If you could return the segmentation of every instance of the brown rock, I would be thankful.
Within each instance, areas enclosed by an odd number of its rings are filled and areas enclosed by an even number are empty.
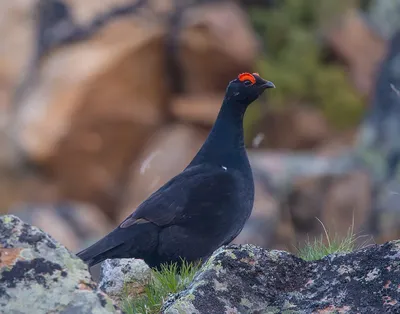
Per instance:
[[[258,51],[258,43],[245,13],[236,3],[224,1],[195,6],[184,13],[179,55],[184,77],[184,90],[189,93],[200,94],[204,92],[224,91],[228,82],[241,72],[250,71]]]
[[[2,39],[0,43],[0,49],[2,57],[0,59],[0,110],[4,110],[10,104],[13,92],[16,86],[20,76],[23,72],[29,61],[29,57],[33,52],[34,47],[32,44],[32,39],[34,31],[33,26],[33,17],[32,12],[36,1],[18,1],[6,0],[0,2],[0,10],[1,14],[0,23],[0,35]]]
[[[326,119],[320,111],[316,109],[304,106],[290,106],[286,108],[278,110],[272,110],[266,113],[262,120],[257,132],[264,134],[266,138],[262,144],[268,145],[268,149],[310,149],[322,144],[331,134],[330,128]]]
[[[184,169],[198,151],[206,138],[207,132],[201,129],[181,124],[173,124],[160,129],[146,145],[141,156],[132,166],[129,176],[128,185],[124,195],[122,209],[120,211],[119,221],[121,221],[134,211],[136,207],[156,190]]]
[[[43,165],[59,183],[63,195],[94,202],[104,209],[112,210],[126,169],[147,139],[158,126],[163,123],[165,115],[164,105],[167,94],[167,86],[163,77],[164,57],[163,49],[164,31],[158,26],[144,22],[137,18],[131,17],[119,19],[106,26],[88,40],[56,49],[42,60],[38,76],[35,80],[31,81],[21,97],[14,123],[17,143],[31,160]]]
[[[367,227],[368,220],[370,216],[371,204],[371,182],[368,174],[361,171],[353,171],[345,176],[334,179],[331,185],[327,191],[326,198],[324,202],[324,208],[321,214],[322,221],[323,221],[326,228],[341,235],[346,235],[354,219],[354,231],[363,233],[368,232]]]
[[[355,233],[365,236],[369,235],[368,222],[371,212],[371,183],[367,173],[354,170],[343,176],[325,176],[296,180],[288,197],[287,206],[290,212],[290,218],[294,226],[296,243],[292,244],[304,243],[308,239],[312,239],[323,234],[323,229],[320,223],[316,218],[321,220],[329,234],[333,236],[336,234],[339,238],[344,238],[352,227]]]
[[[66,203],[52,204],[50,203],[46,204],[34,203],[17,205],[10,209],[9,213],[13,214],[25,222],[36,226],[50,235],[55,239],[67,247],[71,251],[76,252],[88,246],[112,230],[112,226],[105,215],[97,208],[88,204],[64,202]]]
[[[173,98],[171,104],[171,112],[177,119],[193,123],[200,123],[205,125],[210,126],[214,123],[219,111],[221,106],[222,100],[224,96],[223,94],[216,93],[214,94],[196,95],[190,94],[186,94],[179,96]]]
[[[325,35],[329,44],[341,59],[343,59],[349,67],[350,76],[357,90],[363,95],[370,96],[373,91],[373,84],[375,80],[375,75],[379,64],[385,55],[386,49],[386,42],[371,30],[356,10],[350,10],[336,23],[332,25],[325,31]]]
[[[142,148],[154,132],[167,122],[168,112],[180,120],[211,125],[219,109],[226,83],[242,71],[249,71],[258,49],[258,44],[245,14],[236,3],[217,3],[189,5],[183,13],[182,28],[178,37],[178,57],[183,70],[185,95],[170,102],[165,44],[171,14],[176,8],[172,1],[152,0],[134,14],[117,17],[105,24],[85,40],[59,45],[52,49],[36,64],[31,64],[35,47],[35,10],[39,0],[23,1],[5,0],[0,5],[1,12],[8,12],[0,22],[0,32],[5,40],[0,45],[3,57],[0,63],[0,108],[12,105],[13,116],[8,121],[18,156],[7,156],[8,161],[15,162],[24,156],[40,168],[51,181],[51,193],[39,183],[31,194],[46,195],[37,197],[46,202],[53,202],[59,199],[77,199],[94,204],[111,215],[116,215],[115,210],[125,183],[128,168],[141,152]],[[82,1],[74,0],[63,0],[71,12],[75,27],[85,28],[95,20],[117,8],[132,4],[129,0]],[[21,185],[17,178],[12,185],[0,183],[0,195],[12,195],[8,192],[18,185],[18,196],[7,199],[7,205],[12,204],[14,200],[25,200],[26,192],[31,183]],[[197,142],[191,137],[190,144],[190,152]],[[17,88],[19,98],[11,98]]]
[[[132,4],[132,0],[111,0],[91,1],[69,0],[64,0],[62,1],[72,8],[74,17],[77,23],[82,25],[90,23],[94,19],[100,15],[111,11],[116,8],[121,7]]]

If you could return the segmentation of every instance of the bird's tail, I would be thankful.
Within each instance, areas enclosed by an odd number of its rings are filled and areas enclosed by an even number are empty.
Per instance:
[[[149,223],[150,224],[137,225],[127,228],[118,228],[113,231],[88,248],[83,250],[76,254],[81,259],[91,267],[107,259],[118,258],[136,258],[145,259],[147,255],[152,254],[158,242],[158,227]]]
[[[99,263],[100,263],[109,258],[113,258],[113,251],[118,251],[118,250],[123,244],[123,243],[115,247],[108,249],[105,250],[101,248],[104,244],[101,240],[86,249],[83,250],[76,254],[79,258],[83,260],[90,267],[91,267]]]

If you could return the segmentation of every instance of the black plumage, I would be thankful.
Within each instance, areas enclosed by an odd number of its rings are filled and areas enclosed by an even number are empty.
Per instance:
[[[146,200],[126,219],[117,228],[93,245],[77,254],[83,260],[91,266],[110,258],[142,258],[150,267],[159,267],[161,263],[180,262],[182,258],[189,262],[206,258],[215,250],[221,246],[230,243],[240,232],[251,213],[254,199],[254,184],[251,169],[244,146],[243,131],[243,118],[248,105],[258,98],[266,88],[275,87],[272,83],[263,79],[257,74],[244,73],[229,83],[219,115],[207,139],[200,150],[186,169],[155,192]]]

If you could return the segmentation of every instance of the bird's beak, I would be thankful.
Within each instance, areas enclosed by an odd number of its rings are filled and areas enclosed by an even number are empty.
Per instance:
[[[272,82],[268,81],[265,81],[261,86],[262,89],[275,88],[275,86]]]

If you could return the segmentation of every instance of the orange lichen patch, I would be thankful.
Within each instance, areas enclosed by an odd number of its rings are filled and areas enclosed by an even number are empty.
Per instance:
[[[391,283],[391,282],[389,279],[384,286],[383,288],[386,289],[388,289]]]
[[[388,296],[385,296],[381,299],[383,299],[384,305],[390,305],[392,306],[397,304],[398,303],[397,300],[395,300]]]
[[[314,284],[314,280],[310,279],[309,279],[305,285],[305,287],[308,287]]]
[[[242,258],[240,261],[249,265],[254,266],[256,263],[254,259],[248,258]]]
[[[86,283],[82,281],[78,284],[78,289],[81,290],[86,290],[91,291],[94,289],[91,286]]]
[[[248,80],[253,84],[257,83],[255,78],[252,74],[246,72],[244,73],[239,74],[238,79],[243,82],[247,80]]]
[[[337,307],[333,305],[331,305],[323,309],[318,310],[316,313],[323,314],[337,313],[342,314],[348,313],[350,311],[350,307],[349,306]]]
[[[13,266],[15,263],[17,259],[23,259],[20,257],[20,253],[22,250],[22,248],[4,248],[0,247],[0,268]]]

